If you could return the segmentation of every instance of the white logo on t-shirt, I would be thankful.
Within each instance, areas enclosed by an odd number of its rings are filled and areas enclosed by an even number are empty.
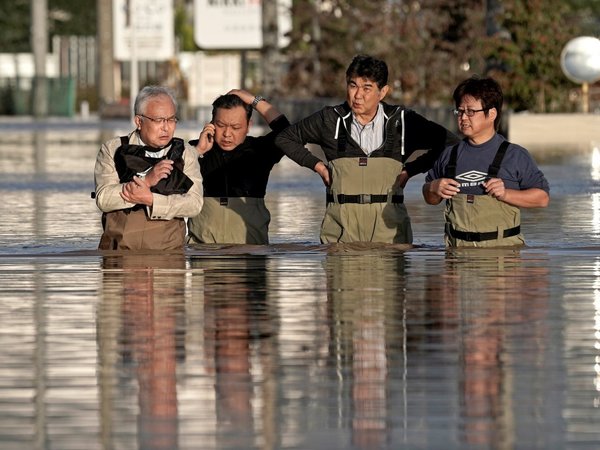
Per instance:
[[[477,186],[487,178],[488,174],[476,170],[472,170],[456,176],[456,179],[461,182],[461,186]]]

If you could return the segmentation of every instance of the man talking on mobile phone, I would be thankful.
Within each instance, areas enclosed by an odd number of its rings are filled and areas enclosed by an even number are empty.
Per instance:
[[[290,124],[288,119],[276,108],[261,96],[252,94],[244,90],[235,89],[217,98],[213,103],[212,121],[204,126],[198,139],[189,143],[196,148],[203,178],[204,205],[199,215],[188,219],[188,243],[193,244],[207,243],[268,244],[268,228],[270,221],[270,214],[265,205],[264,199],[269,176],[273,166],[281,160],[283,153],[274,143],[276,135]],[[248,136],[253,108],[259,113],[268,124],[272,131],[264,136],[258,137]]]

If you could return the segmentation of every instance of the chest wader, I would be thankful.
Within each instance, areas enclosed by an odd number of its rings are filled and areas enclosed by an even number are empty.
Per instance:
[[[181,217],[168,220],[151,220],[147,217],[146,207],[115,211],[103,214],[103,224],[104,230],[99,245],[99,250],[174,250],[183,248],[185,241],[185,222]]]
[[[172,250],[184,248],[185,240],[185,222],[181,217],[168,220],[150,220],[147,215],[146,208],[138,204],[132,208],[104,213],[102,217],[103,232],[98,249],[103,250]],[[173,138],[170,150],[164,158],[155,158],[146,156],[147,147],[138,145],[130,144],[127,136],[122,136],[121,141],[121,146],[115,153],[115,164],[121,183],[130,182],[135,174],[145,171],[163,159],[167,158],[173,160],[173,170],[170,176],[159,181],[156,186],[152,187],[150,191],[164,195],[182,194],[187,192],[194,183],[183,173],[184,165],[183,157],[184,145],[181,139]]]
[[[446,219],[445,232],[445,244],[450,247],[486,247],[517,246],[524,245],[525,241],[520,231],[520,209],[507,204],[488,195],[476,195],[458,194],[451,199],[447,200],[444,214]],[[497,177],[498,172],[509,142],[504,140],[487,172],[490,178]],[[456,170],[457,144],[452,150],[445,177],[454,179]]]
[[[369,158],[365,157],[345,157],[330,161],[331,185],[327,193],[327,205],[320,236],[322,243],[376,242],[387,243],[412,243],[412,231],[409,217],[403,201],[403,188],[394,186],[398,176],[403,168],[403,164],[395,159],[384,157]]]
[[[265,205],[264,198],[242,197],[205,197],[203,206],[199,215],[189,219],[188,224],[190,237],[188,243],[222,243],[255,244],[264,245],[268,244],[268,228],[270,221],[270,214]]]

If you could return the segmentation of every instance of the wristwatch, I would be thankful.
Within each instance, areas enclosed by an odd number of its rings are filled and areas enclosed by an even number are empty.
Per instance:
[[[253,101],[251,106],[255,109],[258,103],[261,101],[266,100],[260,95],[256,95]]]

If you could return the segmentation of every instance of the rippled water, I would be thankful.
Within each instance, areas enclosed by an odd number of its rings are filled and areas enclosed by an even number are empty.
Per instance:
[[[270,246],[207,246],[188,249],[184,255],[102,255],[95,250],[100,233],[99,213],[90,197],[94,159],[99,143],[94,130],[83,129],[33,132],[27,129],[1,133],[0,157],[0,449],[361,449],[600,448],[600,151],[590,146],[589,152],[542,152],[534,154],[551,183],[552,199],[548,209],[523,212],[523,226],[529,247],[519,250],[482,250],[444,251],[442,244],[442,207],[425,206],[420,197],[421,180],[414,180],[406,193],[413,221],[416,247],[351,245],[318,246],[318,232],[323,210],[323,189],[315,175],[284,161],[273,174],[268,199],[273,218]]]

